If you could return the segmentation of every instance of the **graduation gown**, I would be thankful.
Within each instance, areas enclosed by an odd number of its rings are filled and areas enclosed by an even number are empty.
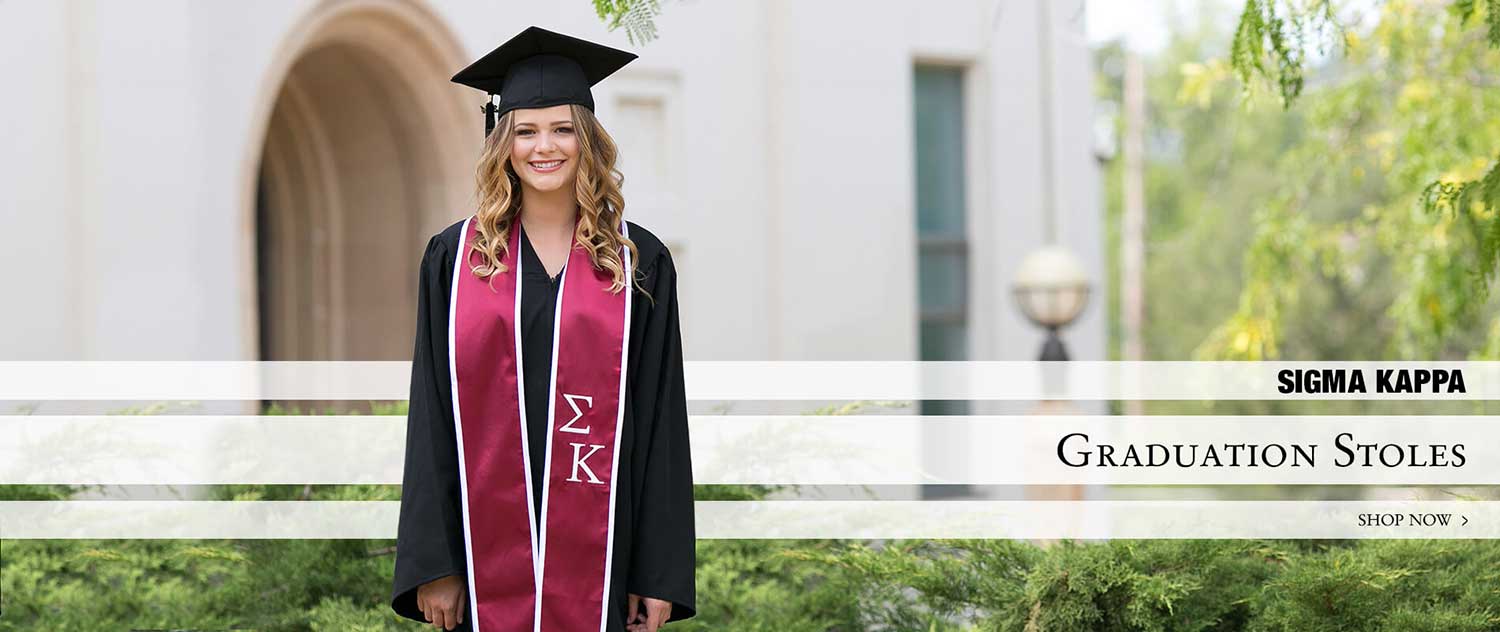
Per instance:
[[[687,410],[684,389],[675,269],[669,251],[656,236],[631,221],[628,234],[638,248],[638,279],[650,297],[632,287],[624,418],[620,444],[607,630],[623,632],[628,592],[672,602],[671,622],[693,617],[695,610],[695,537]],[[418,586],[451,574],[467,581],[464,524],[448,355],[449,301],[462,220],[430,238],[420,266],[417,320],[391,608],[402,616],[426,623],[415,601]],[[526,401],[542,402],[548,399],[554,313],[560,276],[550,277],[522,230],[520,241],[523,259],[521,335]],[[542,482],[548,407],[531,405],[526,410],[532,481]],[[542,485],[533,485],[532,497],[540,515]],[[471,614],[465,607],[464,624],[454,629],[471,630]]]

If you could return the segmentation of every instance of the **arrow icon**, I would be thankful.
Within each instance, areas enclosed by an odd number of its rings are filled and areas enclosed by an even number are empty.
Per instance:
[[[1463,526],[1467,525],[1468,521],[1467,517],[1462,515],[1461,514],[1461,518],[1463,518],[1463,523],[1459,526]]]

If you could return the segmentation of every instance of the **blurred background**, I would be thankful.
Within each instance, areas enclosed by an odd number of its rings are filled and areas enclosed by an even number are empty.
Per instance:
[[[473,167],[481,144],[483,94],[447,81],[455,71],[531,24],[636,51],[641,58],[595,88],[598,115],[621,146],[627,216],[664,238],[678,262],[686,356],[691,360],[1032,359],[1043,336],[1015,306],[1010,284],[1026,254],[1047,244],[1065,245],[1092,280],[1103,280],[1104,228],[1094,130],[1094,83],[1083,3],[962,0],[877,5],[861,2],[667,2],[655,22],[657,39],[637,45],[606,27],[589,0],[542,2],[369,0],[220,3],[154,2],[5,2],[4,58],[11,85],[5,106],[3,255],[5,294],[25,303],[0,315],[0,346],[7,360],[410,360],[417,262],[428,236],[473,212]],[[1095,305],[1070,329],[1069,348],[1079,358],[1105,357],[1105,313]]]

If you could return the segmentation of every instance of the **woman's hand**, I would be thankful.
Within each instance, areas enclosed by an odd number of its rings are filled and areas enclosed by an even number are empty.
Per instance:
[[[466,585],[458,575],[450,575],[429,582],[420,586],[417,593],[417,605],[429,622],[437,629],[450,630],[463,622],[466,600]]]
[[[660,626],[668,620],[672,609],[672,602],[665,600],[642,596],[632,593],[628,593],[628,611],[626,623],[628,632],[656,632]],[[640,607],[642,601],[644,601],[644,608]]]

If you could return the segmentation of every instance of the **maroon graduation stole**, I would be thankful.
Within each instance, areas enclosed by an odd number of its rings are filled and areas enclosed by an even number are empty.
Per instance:
[[[467,262],[483,260],[472,246],[479,232],[473,216],[463,224],[450,298],[449,349],[468,570],[469,612],[465,618],[476,632],[573,632],[605,629],[611,567],[617,457],[622,422],[631,290],[610,293],[611,274],[594,268],[586,250],[573,244],[558,292],[548,402],[525,401],[520,323],[522,263],[518,218],[514,221],[503,262],[508,269],[488,281],[474,277]],[[548,420],[543,481],[531,481],[525,407],[548,406]],[[534,507],[531,485],[543,484],[541,507]],[[630,270],[629,249],[621,249],[625,270]]]

